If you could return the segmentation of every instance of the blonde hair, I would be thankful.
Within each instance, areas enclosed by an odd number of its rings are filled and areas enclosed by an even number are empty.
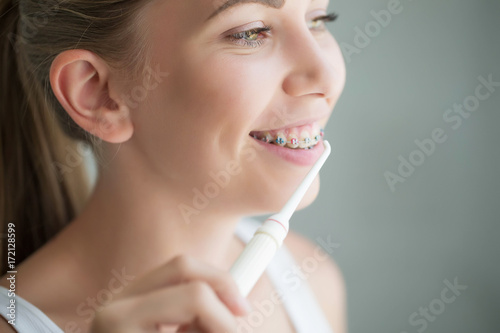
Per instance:
[[[52,0],[40,2],[35,0],[6,1],[0,0],[0,187],[0,219],[1,237],[0,274],[7,272],[7,233],[10,222],[15,224],[16,264],[20,263],[43,245],[70,222],[81,210],[90,193],[89,182],[83,161],[84,145],[99,155],[98,140],[78,126],[59,103],[52,91],[49,80],[50,67],[55,57],[63,51],[73,49],[86,49],[98,55],[112,68],[131,80],[138,78],[149,61],[149,47],[144,36],[145,30],[137,28],[144,23],[140,9],[148,2],[139,0]]]

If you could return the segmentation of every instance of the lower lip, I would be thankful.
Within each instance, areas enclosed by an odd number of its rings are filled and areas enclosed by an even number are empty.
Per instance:
[[[262,146],[268,151],[274,154],[287,161],[300,166],[310,166],[314,164],[320,156],[324,150],[324,146],[322,140],[317,143],[312,149],[293,149],[282,147],[278,145],[263,142],[263,141],[250,137],[252,139]]]

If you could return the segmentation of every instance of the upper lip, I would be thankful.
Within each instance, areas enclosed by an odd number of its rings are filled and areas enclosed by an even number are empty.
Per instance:
[[[283,130],[287,128],[290,128],[297,127],[309,124],[325,119],[328,115],[330,113],[326,113],[312,117],[305,118],[301,120],[290,123],[287,124],[279,128],[273,129],[269,128],[265,129],[257,129],[251,131],[253,132],[272,131],[276,131]]]

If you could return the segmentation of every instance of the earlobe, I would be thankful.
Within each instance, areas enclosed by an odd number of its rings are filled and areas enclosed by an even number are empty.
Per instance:
[[[110,143],[119,143],[127,141],[132,136],[133,127],[128,106],[120,100],[116,100],[111,96],[120,96],[119,88],[114,86],[111,80],[112,74],[106,63],[99,57],[90,51],[78,49],[61,52],[52,63],[49,76],[52,89],[59,102],[74,121],[86,131]]]

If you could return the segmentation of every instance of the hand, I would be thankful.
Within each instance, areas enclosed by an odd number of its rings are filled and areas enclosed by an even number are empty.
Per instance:
[[[177,332],[193,331],[197,332],[218,333],[226,332],[231,333],[236,331],[236,316],[242,316],[249,311],[246,300],[240,294],[234,280],[230,274],[198,261],[190,257],[181,255],[174,258],[164,265],[133,282],[99,312],[93,320],[90,333],[134,333],[157,332]]]

